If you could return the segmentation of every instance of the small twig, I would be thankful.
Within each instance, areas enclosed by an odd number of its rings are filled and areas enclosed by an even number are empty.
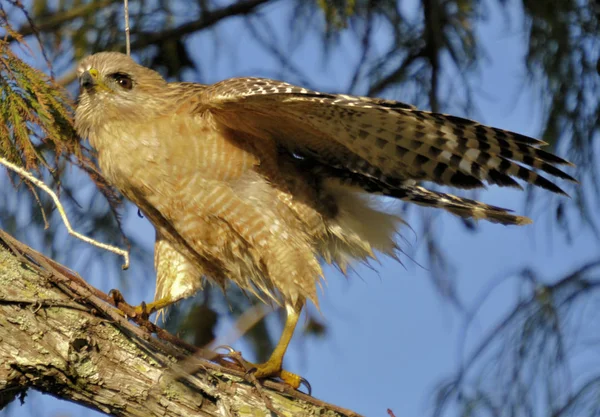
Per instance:
[[[45,308],[60,307],[72,309],[89,312],[92,310],[76,302],[71,302],[62,300],[46,299],[38,299],[16,298],[0,297],[0,304],[16,304],[20,305],[23,304],[30,305],[35,308],[36,313],[40,308]]]
[[[126,49],[126,53],[129,57],[131,55],[130,36],[129,15],[129,9],[128,0],[124,0],[124,9],[125,27]]]
[[[127,269],[129,266],[129,252],[120,248],[114,246],[99,242],[75,231],[71,226],[70,222],[67,217],[65,210],[56,194],[42,181],[35,177],[29,172],[21,168],[5,159],[0,156],[0,163],[6,167],[35,185],[47,193],[52,199],[69,234],[70,235],[92,245],[119,255],[123,256],[124,260],[123,269]]]

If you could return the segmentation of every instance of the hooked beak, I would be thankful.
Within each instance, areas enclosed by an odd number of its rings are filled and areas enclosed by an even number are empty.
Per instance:
[[[85,89],[88,90],[95,88],[99,83],[98,79],[99,77],[99,72],[93,68],[84,72],[80,77],[80,86]]]

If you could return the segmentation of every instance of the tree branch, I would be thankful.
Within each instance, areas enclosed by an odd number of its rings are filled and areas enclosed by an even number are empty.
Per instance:
[[[28,25],[18,29],[17,32],[24,37],[35,33],[36,32],[52,32],[59,28],[63,25],[78,18],[80,18],[88,16],[107,6],[122,1],[120,0],[97,0],[97,1],[70,8],[69,10],[44,17],[44,20],[34,26]],[[9,43],[16,39],[8,34],[5,40]]]
[[[0,409],[18,397],[22,399],[27,389],[32,388],[116,416],[261,416],[301,416],[318,415],[359,417],[354,413],[322,402],[274,381],[266,381],[258,388],[248,382],[244,372],[221,356],[213,354],[213,362],[190,355],[195,348],[176,338],[161,330],[153,338],[147,329],[153,330],[153,325],[138,318],[137,322],[147,325],[139,327],[128,321],[120,312],[104,302],[109,297],[87,284],[77,275],[0,231],[0,364]]]
[[[191,33],[207,28],[217,23],[221,20],[228,17],[251,14],[258,7],[264,4],[278,0],[247,0],[245,1],[239,1],[216,10],[203,12],[198,20],[183,24],[174,28],[165,30],[158,32],[139,32],[135,33],[137,39],[131,43],[131,49],[140,49],[150,45],[169,40],[179,39],[185,35]]]
[[[187,34],[201,30],[211,26],[217,23],[224,18],[241,15],[246,15],[254,12],[256,8],[264,4],[278,0],[245,0],[217,9],[203,11],[199,19],[194,21],[183,24],[177,27],[158,32],[142,32],[132,33],[139,39],[131,44],[132,49],[139,49],[165,40],[178,39]],[[62,13],[47,17],[41,22],[34,27],[28,25],[17,30],[18,34],[24,37],[39,32],[51,32],[69,22],[78,18],[85,17],[94,13],[101,9],[122,0],[98,0],[98,1],[76,7]],[[8,44],[16,39],[13,36],[7,35],[5,40]]]

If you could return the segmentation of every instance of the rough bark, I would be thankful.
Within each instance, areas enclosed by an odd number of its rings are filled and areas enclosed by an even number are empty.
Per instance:
[[[249,380],[249,376],[219,356],[210,361],[189,354],[193,348],[142,319],[137,319],[138,325],[130,322],[117,310],[105,302],[107,296],[87,284],[73,273],[0,231],[0,410],[31,388],[116,416],[270,416],[358,416],[353,412],[329,405],[276,382],[267,381],[260,385]]]

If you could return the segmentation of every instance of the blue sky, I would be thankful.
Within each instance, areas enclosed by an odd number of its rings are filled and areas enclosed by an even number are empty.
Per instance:
[[[459,351],[463,318],[450,304],[440,298],[423,269],[404,257],[405,268],[389,260],[383,260],[376,273],[360,265],[348,281],[334,269],[327,269],[327,283],[321,299],[322,317],[328,327],[328,336],[322,339],[294,340],[286,358],[286,368],[302,375],[311,382],[314,396],[368,416],[385,416],[388,407],[398,416],[422,416],[431,410],[433,388],[440,380],[451,375],[464,351]],[[471,307],[491,282],[524,266],[531,267],[549,280],[559,277],[598,254],[598,243],[583,227],[569,246],[551,223],[554,212],[545,212],[543,204],[537,204],[531,214],[535,224],[525,227],[507,227],[483,223],[476,233],[468,233],[450,213],[436,217],[436,230],[442,245],[455,266],[460,298],[466,305]],[[494,6],[490,6],[490,19],[479,27],[480,41],[488,53],[476,85],[477,119],[487,124],[535,136],[541,127],[542,107],[530,85],[524,82],[523,56],[524,52],[523,38],[519,10],[511,14],[517,18],[510,26]],[[190,37],[189,44],[195,61],[216,60],[204,66],[203,82],[214,82],[228,77],[245,75],[277,77],[295,81],[289,73],[282,72],[279,64],[252,43],[240,20],[222,25],[218,30],[219,42],[206,31]],[[356,41],[349,35],[344,35],[340,46],[332,50],[330,59],[324,64],[318,38],[308,39],[294,50],[293,62],[306,73],[313,86],[340,92],[348,85],[358,54],[352,45]],[[479,312],[467,340],[466,351],[491,328],[494,322],[514,304],[518,289],[515,281],[510,280],[498,287]],[[32,407],[43,407],[44,413],[35,412],[30,415],[56,416],[61,415],[81,416],[92,415],[89,410],[34,393]],[[478,195],[480,200],[524,212],[523,194],[512,190],[493,188]],[[146,220],[137,218],[134,208],[129,208],[126,226],[126,232],[142,236],[151,248],[154,234]],[[286,2],[264,10],[271,22],[283,15],[285,23],[276,25],[280,45],[286,45],[287,12]],[[129,291],[126,298],[132,303],[153,298],[153,286],[147,285],[140,291]],[[406,230],[404,234],[417,249],[416,258],[425,266],[421,238]],[[384,30],[378,30],[376,35],[380,53],[389,40]],[[113,287],[109,283],[92,276],[93,284],[106,291]],[[131,271],[132,279],[138,279],[135,264]],[[219,329],[224,335],[228,330],[225,323]],[[386,95],[403,102],[403,96]],[[238,342],[235,347],[244,350],[244,342]],[[417,221],[413,209],[409,220]]]

